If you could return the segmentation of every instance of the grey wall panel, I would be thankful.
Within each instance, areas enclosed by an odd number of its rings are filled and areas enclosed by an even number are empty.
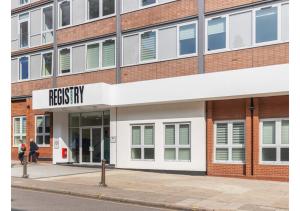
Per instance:
[[[74,73],[83,72],[85,69],[85,45],[80,46],[74,47],[72,49],[72,73]]]
[[[289,39],[289,4],[285,4],[283,5],[282,6],[282,12],[281,10],[282,18],[282,28],[281,26],[282,34],[282,40],[284,41],[288,41]]]
[[[30,56],[30,79],[36,79],[41,78],[41,54],[38,54]]]
[[[15,16],[11,17],[11,40],[17,40],[18,38],[18,16]]]
[[[30,43],[31,47],[33,47],[41,45],[41,34],[36,34],[38,35],[32,36],[30,38]]]
[[[36,35],[41,33],[41,11],[40,9],[36,9],[38,10],[31,11],[30,18],[30,26],[31,24],[30,30],[30,34],[32,35]]]
[[[11,50],[14,51],[18,50],[18,40],[14,40],[16,41],[11,41]]]
[[[175,27],[171,27],[173,28],[169,28],[163,29],[158,31],[158,56],[159,60],[174,58],[178,57],[177,56],[177,28]]]
[[[123,12],[128,12],[133,11],[139,9],[139,0],[123,0],[122,4],[123,3],[122,13]]]
[[[13,9],[17,8],[19,4],[19,0],[11,0],[11,9]]]
[[[15,59],[11,59],[11,82],[15,82],[18,81],[18,60],[16,57]]]
[[[85,5],[85,1],[83,0],[73,0],[72,9],[72,23],[73,25],[83,23],[85,20],[85,12],[86,10]]]
[[[137,64],[139,61],[139,36],[137,35],[133,35],[125,37],[124,36],[123,43],[123,65]]]

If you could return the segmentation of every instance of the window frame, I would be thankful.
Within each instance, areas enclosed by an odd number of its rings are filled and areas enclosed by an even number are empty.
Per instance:
[[[156,62],[158,61],[158,29],[154,29],[152,30],[148,30],[137,33],[139,34],[139,63],[137,64],[144,64]],[[148,32],[155,32],[155,42],[156,40],[155,49],[156,47],[155,52],[155,59],[148,60],[144,61],[142,61],[142,39],[141,35]]]
[[[144,123],[140,124],[131,124],[130,127],[130,151],[129,156],[130,154],[130,160],[133,161],[155,161],[156,157],[155,154],[155,123]],[[146,126],[152,126],[153,128],[153,145],[145,145],[144,142],[144,131]],[[141,131],[141,144],[139,145],[133,145],[132,142],[133,132],[132,134],[132,129],[135,125],[136,126],[140,127]],[[144,156],[144,151],[145,147],[147,150],[147,148],[154,149],[154,159],[145,159]],[[136,159],[132,158],[131,154],[131,150],[134,149],[141,149],[141,159]]]
[[[54,39],[54,20],[55,22],[54,13],[54,5],[50,4],[51,5],[47,5],[43,7],[41,7],[41,45],[50,44],[48,43],[53,43]],[[44,22],[44,9],[48,8],[51,7],[52,7],[52,29],[50,30],[43,30]],[[52,32],[53,32],[53,41],[51,42],[43,42],[43,35],[48,33]]]
[[[18,38],[19,40],[18,45],[19,49],[23,49],[30,48],[31,46],[31,38],[30,33],[31,35],[31,25],[30,27],[31,21],[30,22],[31,15],[31,11],[27,11],[27,12],[20,13],[18,16]],[[28,45],[24,47],[21,46],[21,31],[20,27],[21,23],[25,23],[23,22],[28,22]],[[20,20],[20,16],[24,15],[25,14],[28,13],[28,17],[26,19]]]
[[[60,76],[71,75],[72,73],[72,48],[75,46],[71,46],[67,47],[63,47],[58,49],[58,60],[57,58],[58,64],[58,76]],[[64,50],[65,49],[69,49],[70,51],[70,72],[66,73],[61,73],[60,66],[60,51]]]
[[[45,51],[41,52],[41,63],[40,74],[40,78],[45,79],[43,78],[48,78],[53,76],[54,66],[53,68],[54,60],[54,54],[53,50],[48,50],[50,51]],[[52,54],[52,59],[51,63],[52,61],[51,70],[51,74],[46,76],[44,76],[42,75],[43,65],[43,55],[46,54],[47,54],[50,53]]]
[[[69,27],[73,25],[72,20],[73,10],[72,12],[73,7],[72,9],[72,2],[74,1],[70,0],[63,0],[59,2],[58,1],[57,7],[58,15],[57,22],[58,20],[57,29],[61,29]],[[60,5],[65,2],[69,2],[70,4],[70,24],[65,26],[61,26],[62,24],[61,25],[60,10]]]
[[[113,13],[109,15],[103,16],[103,0],[99,0],[99,17],[95,18],[89,19],[89,3],[88,1],[90,0],[85,0],[86,9],[85,18],[85,23],[86,23],[99,20],[112,17],[115,16],[116,16],[116,4],[117,4],[116,0],[114,0],[114,13]]]
[[[185,58],[195,56],[199,55],[198,54],[198,26],[197,21],[193,21],[191,22],[187,22],[179,24],[176,25],[176,29],[177,33],[176,35],[177,43],[177,59],[181,58]],[[194,25],[195,23],[195,53],[183,54],[182,56],[180,53],[180,27],[188,25]],[[157,48],[157,52],[158,54],[158,50]],[[163,27],[162,29],[164,29]]]
[[[12,143],[13,147],[18,147],[18,144],[15,143],[15,136],[21,137],[25,136],[26,138],[24,141],[25,144],[26,142],[27,136],[27,116],[23,116],[25,115],[21,116],[17,116],[13,117],[13,145]],[[15,119],[20,119],[20,130],[22,130],[22,133],[15,134]],[[22,129],[23,127],[23,119],[26,119],[26,130],[24,134],[24,131]]]
[[[20,82],[29,81],[30,79],[31,72],[30,71],[30,66],[31,64],[30,59],[31,55],[25,55],[18,57],[18,82]],[[27,57],[28,61],[28,77],[27,79],[23,79],[19,78],[21,77],[21,74],[20,67],[21,69],[20,64],[20,59],[24,57]]]
[[[235,120],[222,120],[214,121],[213,127],[214,131],[213,133],[214,139],[213,144],[214,142],[213,153],[213,163],[220,164],[245,164],[246,162],[246,121],[242,119],[239,119]],[[233,144],[233,124],[235,123],[243,123],[244,125],[244,144]],[[227,125],[228,136],[227,139],[227,144],[217,144],[217,124],[222,124],[226,123]],[[232,149],[244,149],[245,155],[245,160],[243,161],[233,161],[232,158]],[[228,150],[228,160],[224,161],[216,159],[216,154],[217,148],[226,149]]]
[[[169,123],[163,123],[163,156],[164,162],[186,162],[191,163],[192,161],[192,145],[191,130],[192,132],[191,124],[192,126],[191,122],[171,122]],[[180,145],[179,138],[180,129],[180,125],[189,125],[189,145]],[[166,133],[166,126],[168,126],[169,125],[174,125],[175,127],[175,144],[173,145],[166,145],[165,135]],[[190,149],[190,159],[188,160],[179,160],[179,149]],[[176,158],[175,160],[171,160],[165,159],[165,149],[175,149],[175,154]]]
[[[264,165],[289,165],[289,161],[280,161],[281,156],[280,153],[280,149],[284,148],[288,148],[289,150],[289,144],[282,144],[281,141],[281,127],[282,121],[286,120],[290,121],[289,120],[288,116],[283,118],[264,118],[260,119],[259,126],[259,164]],[[275,144],[263,144],[263,122],[267,122],[269,121],[275,121]],[[275,148],[276,150],[276,161],[263,161],[262,158],[262,149],[265,148]]]
[[[159,1],[157,0],[154,1],[156,2],[148,5],[143,6],[143,0],[139,0],[139,9],[143,9],[155,6],[159,5]]]
[[[21,0],[19,0],[19,5],[22,6],[27,5],[31,3],[31,0],[27,0],[29,1],[26,3],[21,3]]]
[[[40,147],[49,147],[51,146],[50,142],[49,144],[45,144],[45,136],[49,136],[49,140],[51,143],[51,132],[47,133],[45,131],[46,126],[45,122],[46,124],[45,118],[46,120],[46,116],[49,118],[50,126],[51,129],[51,119],[49,114],[44,114],[46,115],[35,115],[35,143]],[[40,117],[44,118],[43,119],[44,124],[43,125],[43,131],[42,133],[38,133],[37,130],[37,119]],[[43,136],[43,144],[38,144],[37,141],[37,136]]]

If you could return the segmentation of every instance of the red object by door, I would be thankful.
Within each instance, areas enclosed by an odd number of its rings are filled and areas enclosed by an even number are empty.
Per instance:
[[[62,148],[62,158],[65,158],[63,159],[67,158],[67,148]]]

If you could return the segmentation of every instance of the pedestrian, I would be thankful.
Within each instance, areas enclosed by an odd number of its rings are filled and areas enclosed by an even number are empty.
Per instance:
[[[37,158],[38,156],[37,157],[38,152],[37,152],[39,148],[37,145],[33,140],[34,139],[30,139],[30,143],[29,158],[29,162],[37,162]]]
[[[22,165],[23,165],[24,159],[24,155],[26,150],[26,146],[23,142],[23,140],[19,140],[18,151],[18,157]]]

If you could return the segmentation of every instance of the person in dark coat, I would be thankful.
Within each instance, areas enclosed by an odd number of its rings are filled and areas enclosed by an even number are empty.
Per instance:
[[[29,161],[30,163],[32,159],[32,162],[36,162],[37,158],[37,151],[39,148],[35,142],[34,143],[33,139],[31,139],[30,142],[29,158]]]

